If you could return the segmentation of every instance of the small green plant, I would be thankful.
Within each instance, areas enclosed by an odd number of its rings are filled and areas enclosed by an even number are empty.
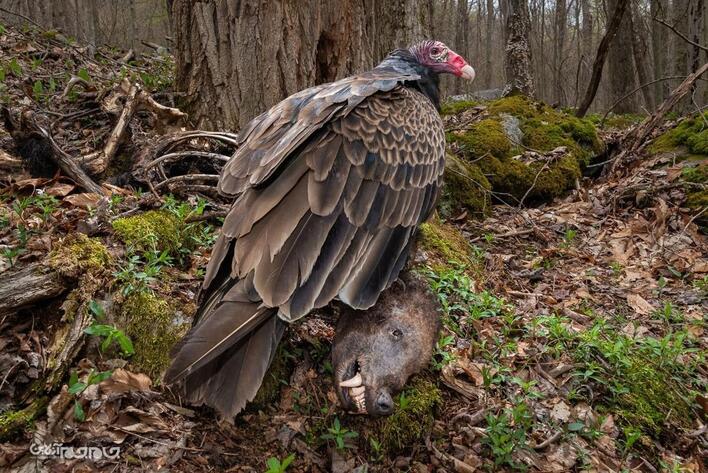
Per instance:
[[[699,290],[703,295],[708,295],[708,276],[705,276],[701,279],[697,279],[693,280],[692,285],[695,289]]]
[[[482,442],[489,448],[497,467],[505,465],[515,469],[524,469],[525,465],[516,462],[513,458],[513,453],[520,449],[527,449],[527,432],[531,429],[532,417],[525,403],[520,403],[510,409],[506,409],[497,415],[491,414],[486,415],[487,426],[486,431],[487,435]]]
[[[131,339],[122,331],[113,325],[99,324],[95,322],[85,329],[84,333],[94,336],[105,337],[100,346],[101,351],[105,352],[111,345],[114,341],[118,346],[123,356],[132,356],[135,352]],[[100,320],[105,318],[105,311],[103,307],[93,299],[89,303],[89,310],[96,319]]]
[[[267,459],[266,464],[268,468],[264,473],[284,473],[295,458],[295,454],[291,454],[282,460],[282,461],[275,457],[271,457]]]
[[[623,268],[622,264],[616,261],[613,261],[610,265],[610,267],[612,271],[614,276],[618,277],[622,274]]]
[[[75,396],[73,412],[75,419],[82,422],[85,420],[85,413],[81,404],[78,398],[80,394],[86,390],[89,386],[98,384],[107,379],[112,375],[112,371],[96,372],[92,369],[84,382],[79,380],[77,371],[72,371],[68,384],[68,393]]]
[[[369,437],[370,453],[371,453],[370,460],[375,463],[382,461],[384,456],[383,446],[378,440],[373,437]]]
[[[2,255],[9,263],[10,267],[14,267],[18,257],[25,251],[23,248],[17,247],[9,247],[11,248],[6,248],[2,250]]]
[[[437,372],[455,360],[455,355],[445,348],[455,344],[455,337],[452,335],[443,335],[436,343],[435,352],[431,362],[431,367]]]
[[[563,241],[560,245],[561,248],[567,249],[571,247],[577,235],[577,231],[573,229],[567,229],[564,234]]]
[[[350,447],[346,444],[346,440],[358,437],[358,433],[342,427],[338,418],[339,417],[335,417],[333,425],[327,429],[327,433],[321,435],[320,438],[324,440],[334,440],[337,449],[340,451]]]

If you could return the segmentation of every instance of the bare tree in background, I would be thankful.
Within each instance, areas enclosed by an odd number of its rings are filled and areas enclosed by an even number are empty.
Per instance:
[[[583,100],[576,112],[576,116],[583,117],[587,112],[595,97],[601,79],[606,57],[619,28],[629,4],[630,0],[615,0],[615,7],[606,32],[600,43],[593,65],[592,75]]]
[[[430,9],[423,0],[398,0],[393,2],[380,0],[331,2],[324,0],[317,2],[274,2],[267,0],[224,0],[208,1],[174,0],[172,13],[176,38],[177,87],[186,93],[186,100],[182,105],[199,127],[237,130],[258,114],[287,96],[312,85],[335,80],[372,66],[394,47],[402,46],[427,35],[430,29],[426,16]]]
[[[563,52],[565,41],[565,37],[567,22],[567,17],[566,0],[556,0],[555,10],[554,29],[553,58],[553,78],[554,102],[560,104],[563,99],[563,79],[562,75],[563,59]]]
[[[507,42],[505,52],[505,66],[507,77],[507,84],[504,91],[505,95],[522,94],[531,97],[535,96],[535,89],[531,66],[531,54],[528,39],[529,20],[528,15],[528,8],[526,0],[509,0],[510,9],[507,20],[506,30]]]
[[[608,70],[610,82],[611,97],[613,102],[619,100],[636,87],[635,73],[631,53],[632,49],[631,8],[629,4],[622,19],[615,39],[610,46],[608,57]],[[616,113],[626,113],[638,110],[637,109],[634,96],[630,96],[620,101],[615,108]],[[608,3],[608,10],[613,12],[622,0],[610,0]]]

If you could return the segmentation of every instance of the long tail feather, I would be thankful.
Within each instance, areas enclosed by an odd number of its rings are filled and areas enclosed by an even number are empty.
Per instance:
[[[169,384],[180,384],[187,399],[197,405],[206,404],[216,409],[224,418],[233,418],[256,394],[283,333],[285,325],[277,316],[277,309],[266,307],[254,294],[251,278],[241,280],[227,279],[212,292],[200,309],[195,325],[174,350],[172,362],[165,375],[165,382]]]

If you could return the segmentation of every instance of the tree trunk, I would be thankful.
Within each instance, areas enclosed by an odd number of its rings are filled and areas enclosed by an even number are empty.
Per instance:
[[[631,13],[629,13],[629,7],[627,7],[627,14],[623,15],[622,21],[620,23],[616,39],[610,46],[608,62],[611,98],[611,103],[620,99],[636,87],[635,75],[631,53],[632,38],[631,23]],[[631,113],[637,111],[636,102],[634,96],[630,96],[618,103],[615,109],[616,113]],[[619,5],[621,0],[612,0],[608,3],[609,11],[613,11]]]
[[[565,42],[566,24],[566,17],[567,13],[566,6],[566,0],[556,0],[554,23],[554,30],[553,61],[554,102],[558,104],[562,103],[563,97],[562,54]]]
[[[506,85],[505,95],[523,94],[531,97],[535,96],[535,88],[531,68],[531,56],[528,39],[528,31],[529,25],[527,0],[510,0],[510,9],[507,20],[506,30],[507,42],[505,52]]]
[[[483,83],[485,88],[492,88],[492,58],[493,38],[494,12],[494,0],[487,0],[486,5],[486,21],[485,58],[484,79]]]
[[[652,50],[654,69],[654,78],[660,78],[666,76],[667,66],[667,53],[668,41],[667,28],[655,21],[651,21]],[[650,9],[650,14],[652,18],[666,18],[666,11],[665,0],[651,0]],[[654,95],[657,102],[664,100],[668,91],[668,82],[661,81],[656,83],[654,87]]]
[[[594,99],[601,79],[606,56],[614,38],[619,28],[630,0],[617,0],[616,6],[607,27],[607,30],[600,43],[593,65],[592,76],[582,103],[576,112],[576,116],[582,117],[586,114]]]
[[[581,56],[579,59],[580,63],[580,76],[579,81],[582,86],[589,82],[591,75],[591,66],[590,62],[593,54],[593,18],[590,0],[581,0],[582,17],[581,32]]]
[[[414,39],[424,37],[430,28],[428,0],[398,0],[391,2],[376,0],[331,2],[324,0],[312,0],[299,2],[273,2],[265,0],[216,0],[208,1],[174,0],[172,13],[176,38],[177,88],[187,93],[183,106],[198,128],[237,130],[255,116],[289,95],[314,84],[332,81],[371,67],[393,48],[407,45]]]
[[[649,74],[647,69],[648,65],[647,57],[649,57],[647,46],[643,39],[647,37],[642,19],[638,14],[635,6],[631,3],[628,18],[630,25],[630,32],[632,39],[632,49],[637,77],[640,85],[650,82]],[[650,114],[654,110],[655,105],[651,87],[642,87],[641,92],[647,109]]]

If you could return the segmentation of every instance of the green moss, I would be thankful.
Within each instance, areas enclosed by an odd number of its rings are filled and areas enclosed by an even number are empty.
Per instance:
[[[475,123],[469,127],[469,130],[458,132],[448,133],[448,140],[458,143],[461,152],[464,157],[470,160],[484,156],[505,157],[509,156],[512,149],[512,143],[507,137],[500,121],[492,119],[486,119]]]
[[[690,153],[697,155],[708,155],[708,127],[705,122],[708,121],[708,112],[704,112],[703,117],[697,116],[683,120],[679,125],[667,131],[656,139],[648,149],[652,153],[659,153],[673,151],[682,146],[686,147]]]
[[[602,126],[604,128],[608,128],[624,130],[643,121],[646,116],[635,114],[618,114],[610,113],[605,120]],[[599,127],[604,115],[595,113],[587,115],[587,120]]]
[[[479,102],[472,100],[463,100],[459,101],[451,101],[444,103],[441,107],[441,115],[453,115],[464,111],[475,106],[479,105]]]
[[[96,274],[109,268],[112,264],[112,259],[107,249],[99,239],[94,238],[90,238],[84,234],[76,233],[68,236],[55,246],[49,256],[48,261],[49,266],[66,276],[75,277],[88,273]]]
[[[399,399],[398,406],[392,415],[379,422],[381,443],[384,449],[389,452],[395,452],[419,442],[430,432],[434,421],[435,410],[442,402],[441,393],[438,387],[433,383],[427,380],[418,378],[409,389],[405,391]]]
[[[444,217],[450,217],[453,212],[458,212],[466,209],[471,217],[485,217],[491,213],[491,196],[490,192],[491,186],[489,182],[482,172],[476,165],[468,163],[448,153],[444,181],[444,185],[440,202],[438,207]]]
[[[511,96],[489,102],[487,109],[489,117],[471,125],[468,130],[448,133],[448,138],[461,159],[472,162],[484,175],[491,186],[492,191],[505,201],[512,204],[521,199],[528,193],[524,202],[528,204],[536,204],[548,201],[573,188],[583,169],[597,153],[601,152],[602,144],[591,120],[578,118],[567,113],[553,109],[542,103],[534,102],[523,96]],[[559,147],[565,147],[568,154],[544,167],[542,162],[528,164],[511,158],[513,154],[520,154],[527,150],[547,153]],[[461,187],[461,183],[448,171],[445,179],[451,183],[450,189],[443,193],[440,212],[444,215],[454,207],[451,202],[462,202],[460,194],[451,191]],[[522,143],[514,144],[506,135],[502,124],[504,117],[509,115],[517,118],[523,136]],[[469,208],[479,208],[480,201],[475,194],[471,194],[471,201],[463,205]],[[453,162],[452,166],[460,168],[459,164]],[[463,196],[470,189],[463,189]]]
[[[447,267],[451,261],[458,265],[468,265],[471,259],[471,248],[468,242],[456,227],[450,224],[434,219],[419,226],[418,242],[421,248],[428,253],[427,262],[435,266]]]
[[[175,310],[168,302],[149,292],[135,292],[127,297],[121,305],[119,318],[120,324],[124,326],[125,333],[131,338],[136,352],[131,359],[131,363],[135,365],[139,370],[147,374],[157,381],[170,362],[170,351],[175,344],[186,332],[188,328],[187,324],[175,324],[174,319]]]
[[[526,97],[521,95],[515,95],[491,101],[488,106],[488,112],[493,115],[506,114],[512,115],[518,118],[532,118],[537,116],[544,111],[547,107],[540,103],[535,103]]]
[[[152,210],[145,213],[115,220],[112,225],[115,232],[125,244],[139,251],[146,251],[153,250],[162,251],[166,250],[173,255],[177,255],[181,248],[191,248],[191,240],[183,235],[184,223],[172,213],[164,210]]]
[[[20,434],[25,433],[33,427],[34,421],[46,408],[48,401],[46,398],[39,398],[23,409],[14,411],[8,411],[0,414],[0,441],[8,441]]]
[[[689,401],[680,395],[673,380],[664,373],[653,364],[641,359],[629,359],[627,364],[618,375],[621,380],[621,388],[613,399],[613,404],[609,411],[618,417],[620,424],[634,427],[651,436],[657,438],[665,428],[676,429],[689,429],[692,424],[693,415],[691,411]]]
[[[505,199],[519,201],[526,195],[525,203],[530,204],[543,202],[562,195],[569,189],[573,188],[575,182],[581,175],[580,167],[576,159],[571,155],[567,155],[550,164],[546,169],[543,169],[543,163],[539,162],[528,165],[513,159],[500,160],[493,158],[482,160],[479,165],[491,184],[494,191],[502,195],[507,194]],[[513,200],[507,196],[513,196]]]

